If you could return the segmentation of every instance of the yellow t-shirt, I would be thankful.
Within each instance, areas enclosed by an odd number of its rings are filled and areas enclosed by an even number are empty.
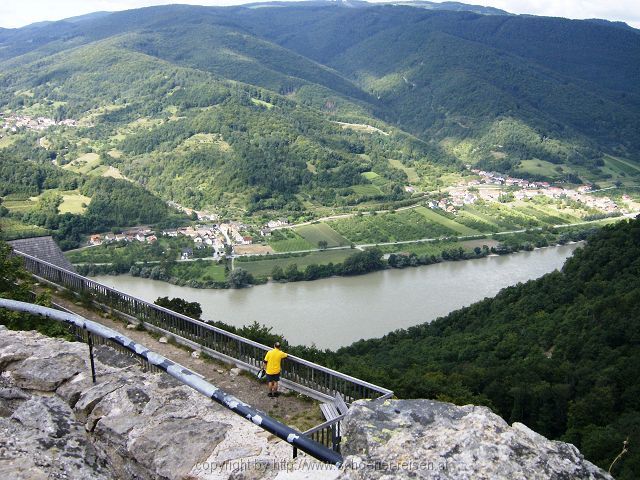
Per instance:
[[[289,355],[280,350],[275,348],[266,353],[265,358],[267,365],[265,370],[267,375],[273,375],[281,373],[281,361]]]

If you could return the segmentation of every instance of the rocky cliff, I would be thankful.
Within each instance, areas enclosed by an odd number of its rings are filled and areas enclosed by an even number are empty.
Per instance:
[[[87,345],[44,337],[34,332],[13,332],[0,327],[0,479],[237,479],[376,479],[381,478],[481,479],[611,479],[608,475],[586,461],[573,445],[548,440],[520,424],[509,425],[487,408],[471,406],[462,407],[427,400],[361,401],[354,403],[343,426],[345,464],[342,470],[322,465],[303,455],[292,462],[290,446],[164,374],[152,374],[141,370],[136,360],[106,347],[95,347],[98,384],[91,383]]]
[[[574,445],[546,439],[519,422],[510,426],[488,408],[469,405],[460,407],[452,404],[427,400],[390,400],[383,402],[358,401],[353,404],[343,427],[345,466],[341,479],[401,479],[405,478],[452,479],[502,479],[517,480],[546,479],[562,480],[571,479],[612,479],[606,473],[586,460]]]

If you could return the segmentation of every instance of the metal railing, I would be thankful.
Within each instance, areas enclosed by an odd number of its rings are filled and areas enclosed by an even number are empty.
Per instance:
[[[262,367],[265,354],[271,348],[261,344],[211,325],[139,299],[19,251],[14,252],[24,259],[26,269],[37,277],[58,286],[63,287],[79,294],[89,294],[94,301],[130,318],[140,321],[146,326],[175,337],[177,341],[223,361],[235,363],[254,373]],[[281,382],[283,386],[321,401],[332,400],[339,392],[347,403],[360,399],[391,398],[393,391],[291,355],[282,364]]]
[[[62,322],[68,325],[89,344],[92,375],[95,384],[96,376],[93,359],[93,346],[100,343],[115,347],[119,350],[141,359],[146,365],[165,372],[183,384],[190,387],[226,408],[290,444],[294,448],[294,452],[299,449],[323,462],[340,466],[343,461],[342,456],[330,446],[323,444],[304,434],[274,419],[206,381],[202,376],[153,351],[112,329],[74,314],[24,302],[0,298],[0,308],[36,315]]]

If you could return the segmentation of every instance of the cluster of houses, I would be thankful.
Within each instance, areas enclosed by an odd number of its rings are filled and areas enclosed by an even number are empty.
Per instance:
[[[481,178],[461,183],[449,189],[447,197],[430,201],[427,205],[432,209],[440,209],[452,213],[456,213],[456,209],[466,205],[473,204],[480,199],[491,202],[499,201],[501,197],[505,192],[501,189],[493,186],[508,187],[516,187],[517,189],[511,192],[516,200],[528,199],[541,195],[554,199],[565,198],[583,203],[587,207],[596,209],[606,213],[614,213],[620,211],[620,207],[608,197],[600,197],[589,195],[593,188],[589,185],[583,185],[574,189],[552,186],[547,182],[532,182],[524,179],[511,177],[497,172],[489,172],[477,169],[470,170]],[[632,201],[629,197],[626,202]]]
[[[155,243],[158,239],[154,232],[148,228],[140,228],[138,229],[129,230],[119,234],[110,233],[104,234],[94,234],[89,237],[89,245],[93,245],[96,246],[105,243],[120,242],[118,241],[134,242],[134,241],[146,243]]]
[[[237,222],[189,226],[175,229],[163,230],[160,235],[168,237],[177,237],[182,236],[192,238],[195,248],[212,247],[215,256],[224,254],[226,245],[249,245],[253,244],[253,238],[243,233],[249,227]],[[89,245],[99,245],[106,243],[123,241],[132,242],[155,243],[158,239],[155,232],[148,228],[141,227],[116,234],[111,233],[90,235]],[[182,256],[188,258],[193,254],[193,249],[184,249]]]
[[[54,126],[59,125],[74,127],[78,127],[78,121],[71,119],[67,119],[59,121],[50,118],[42,117],[33,117],[25,115],[7,114],[0,113],[0,117],[2,124],[2,130],[12,132],[16,132],[20,129],[24,129],[42,131]]]

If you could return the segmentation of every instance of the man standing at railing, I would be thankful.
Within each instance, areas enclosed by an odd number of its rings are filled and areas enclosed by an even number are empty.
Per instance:
[[[278,390],[278,383],[280,379],[281,365],[281,361],[289,355],[281,351],[279,342],[276,342],[273,349],[266,353],[264,361],[264,366],[266,373],[266,377],[268,389],[268,397],[276,397],[279,395]]]

